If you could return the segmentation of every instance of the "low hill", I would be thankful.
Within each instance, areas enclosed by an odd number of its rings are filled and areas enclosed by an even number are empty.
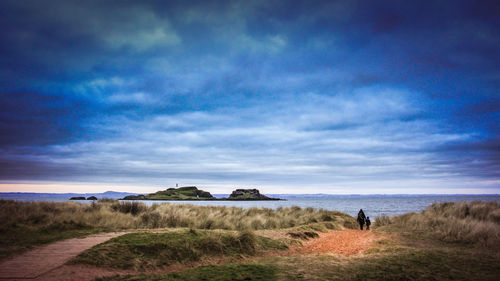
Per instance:
[[[215,199],[209,192],[201,190],[194,186],[186,186],[188,187],[173,188],[169,188],[166,190],[160,191],[146,195],[135,195],[125,196],[122,200],[204,200]]]

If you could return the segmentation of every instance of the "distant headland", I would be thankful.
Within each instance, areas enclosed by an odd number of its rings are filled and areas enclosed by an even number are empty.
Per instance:
[[[244,201],[267,200],[285,200],[278,198],[272,198],[259,193],[259,189],[236,189],[226,198],[215,198],[210,192],[199,189],[195,186],[185,186],[187,187],[170,188],[145,195],[140,194],[138,195],[129,195],[122,198],[121,200],[170,200],[174,201],[189,200],[217,200]],[[73,197],[69,200],[85,200],[85,197]],[[96,200],[94,199],[87,199],[88,200]]]

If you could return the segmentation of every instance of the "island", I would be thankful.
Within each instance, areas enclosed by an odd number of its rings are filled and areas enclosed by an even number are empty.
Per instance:
[[[249,200],[283,200],[279,198],[271,198],[261,194],[258,189],[237,189],[233,191],[231,195],[227,198],[216,198],[206,191],[198,189],[196,186],[185,186],[187,187],[172,188],[145,195],[130,195],[123,198],[120,200],[236,200],[240,201]]]
[[[267,196],[260,194],[259,190],[257,189],[237,189],[232,192],[232,193],[227,200],[280,200],[280,198],[271,198]]]
[[[160,191],[146,195],[134,195],[126,196],[121,200],[214,200],[215,198],[210,193],[206,191],[200,190],[195,186],[187,186],[185,187],[173,188],[169,188],[166,190]]]

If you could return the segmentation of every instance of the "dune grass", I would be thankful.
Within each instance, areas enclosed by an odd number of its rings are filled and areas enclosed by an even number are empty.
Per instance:
[[[2,231],[16,229],[21,238],[24,234],[19,230],[26,229],[56,233],[58,228],[63,228],[62,234],[77,231],[114,230],[130,228],[149,228],[174,227],[163,233],[135,233],[119,237],[97,246],[79,256],[74,262],[129,269],[156,269],[175,263],[189,264],[193,262],[225,256],[233,261],[243,256],[257,255],[260,251],[285,249],[284,243],[254,235],[247,230],[277,229],[285,235],[299,239],[313,238],[315,231],[322,232],[330,229],[355,228],[356,224],[353,218],[341,213],[309,208],[248,209],[167,204],[148,207],[137,202],[121,203],[115,201],[84,205],[73,203],[23,203],[8,201],[0,201]],[[316,255],[301,255],[264,258],[247,263],[231,263],[223,265],[203,266],[176,273],[156,275],[142,274],[130,276],[115,276],[98,280],[497,280],[500,275],[499,233],[500,217],[500,204],[496,202],[436,203],[422,212],[393,217],[382,216],[376,219],[373,232],[388,236],[360,256]],[[5,215],[4,209],[13,213]]]
[[[164,233],[137,233],[127,234],[113,239],[84,252],[74,259],[72,263],[81,263],[99,266],[140,270],[161,268],[172,264],[198,261],[208,256],[231,257],[237,257],[251,256],[261,251],[268,250],[283,250],[288,249],[287,244],[267,238],[258,236],[248,231],[237,233],[230,231],[198,230],[192,230],[175,231]]]
[[[469,203],[465,202],[451,203],[435,203],[420,213],[411,213],[390,218],[385,216],[376,218],[375,225],[378,227],[384,227],[389,230],[404,232],[408,235],[441,240],[441,241],[487,247],[493,247],[500,248],[500,204],[497,202],[486,202],[476,201]]]
[[[30,248],[34,246],[48,243],[64,239],[83,236],[102,231],[100,227],[92,226],[84,222],[74,220],[70,215],[81,210],[80,204],[70,203],[52,203],[42,202],[38,203],[18,202],[4,200],[0,200],[0,241],[0,259]]]
[[[84,226],[113,230],[147,228],[160,228],[185,227],[203,229],[250,230],[286,228],[322,222],[330,222],[340,228],[345,227],[353,228],[355,224],[354,218],[341,212],[319,209],[294,207],[273,209],[261,208],[253,208],[245,209],[234,207],[224,207],[196,206],[185,204],[155,204],[149,207],[139,202],[127,202],[109,201],[94,203],[88,205],[72,202],[61,203],[57,202],[18,202],[6,200],[0,200],[0,227],[7,229],[13,226],[22,226],[36,228],[44,227],[53,224],[68,222]]]
[[[74,202],[20,202],[9,200],[0,200],[0,259],[34,246],[51,242],[62,239],[81,236],[102,231],[116,231],[130,229],[175,228],[243,230],[277,229],[312,225],[320,228],[322,223],[330,228],[354,227],[355,223],[354,219],[348,215],[340,212],[297,207],[272,209],[258,208],[245,209],[233,207],[214,207],[196,206],[185,204],[155,204],[149,207],[139,202],[121,202],[114,200],[107,200],[86,204]]]

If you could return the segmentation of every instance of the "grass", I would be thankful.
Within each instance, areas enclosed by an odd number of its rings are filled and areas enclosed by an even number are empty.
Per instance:
[[[499,203],[470,202],[434,204],[419,214],[412,213],[394,217],[384,216],[377,218],[374,233],[386,235],[384,239],[377,242],[372,249],[365,251],[363,255],[357,256],[325,255],[300,255],[263,258],[251,262],[218,266],[200,267],[178,273],[162,275],[139,275],[122,277],[116,276],[106,280],[232,280],[226,275],[236,274],[240,269],[245,272],[244,268],[260,268],[268,271],[272,274],[263,279],[255,272],[246,279],[234,279],[238,280],[497,280],[500,275],[500,255],[497,242],[498,234],[495,229],[499,226],[498,213]],[[326,222],[293,227],[289,232],[297,235],[297,238],[307,237],[306,232],[320,231]],[[465,228],[464,223],[470,226]]]
[[[151,275],[117,276],[102,278],[97,278],[96,281],[105,281],[122,280],[133,281],[148,280],[153,281],[166,280],[191,281],[206,280],[229,281],[269,281],[276,280],[276,270],[274,267],[270,266],[251,264],[231,263],[223,265],[217,266],[212,265],[206,266],[202,266],[177,273],[173,273],[162,275]]]
[[[11,255],[31,248],[35,246],[44,244],[64,239],[83,236],[99,232],[103,230],[102,228],[93,226],[81,221],[76,221],[69,215],[73,212],[77,212],[81,204],[69,203],[51,203],[43,202],[39,203],[17,202],[5,200],[0,200],[0,241],[0,259],[3,259]]]
[[[497,253],[489,252],[466,252],[454,249],[418,249],[394,245],[388,248],[383,247],[377,251],[356,257],[346,257],[326,255],[302,255],[266,258],[246,263],[235,263],[218,266],[204,266],[177,273],[173,273],[162,275],[150,275],[116,276],[97,280],[322,280],[476,280],[498,280],[500,269],[498,265],[499,258]]]
[[[355,219],[342,213],[308,208],[248,209],[167,204],[147,206],[137,202],[120,203],[115,201],[83,205],[76,203],[25,203],[9,201],[0,201],[0,229],[5,236],[2,247],[14,242],[24,246],[34,242],[28,239],[38,239],[34,233],[46,233],[48,239],[59,239],[55,235],[79,235],[86,232],[138,228],[186,227],[163,233],[135,233],[119,237],[97,246],[77,257],[74,262],[128,269],[153,270],[177,263],[186,265],[213,260],[233,261],[245,256],[255,256],[264,251],[278,251],[286,248],[285,243],[251,234],[248,230],[283,229],[276,232],[299,238],[312,238],[316,233],[331,229],[356,228]],[[114,276],[101,280],[497,280],[500,275],[500,231],[500,203],[460,202],[434,204],[422,212],[393,217],[383,216],[376,218],[373,232],[388,236],[359,256],[321,255],[301,255],[263,258],[246,263],[231,263],[223,265],[202,266],[176,273],[153,275]]]
[[[319,237],[319,234],[315,232],[311,231],[298,231],[294,232],[290,232],[286,233],[292,238],[297,239],[307,240],[310,238],[315,238]]]
[[[411,213],[391,218],[384,216],[376,218],[376,227],[383,227],[387,230],[403,232],[410,236],[434,239],[446,242],[457,243],[486,247],[500,248],[500,204],[497,202],[484,202],[477,201],[469,203],[465,202],[451,203],[437,203],[432,205],[420,213]]]
[[[279,280],[498,280],[500,269],[498,265],[499,257],[496,253],[466,252],[453,250],[433,249],[422,249],[402,247],[390,248],[356,257],[348,257],[321,255],[297,256],[270,258],[257,261],[258,264],[270,266],[277,269],[277,276]]]
[[[206,257],[216,256],[233,257],[237,258],[254,255],[261,251],[268,250],[284,250],[288,248],[286,244],[268,238],[257,236],[250,232],[246,231],[238,233],[222,231],[185,230],[163,233],[136,233],[123,235],[96,246],[75,258],[72,263],[81,263],[99,266],[140,270],[161,268],[176,263],[182,263],[198,261]]]
[[[11,255],[31,248],[34,246],[45,244],[60,240],[71,238],[84,236],[96,233],[100,231],[99,229],[91,228],[85,225],[78,224],[72,221],[61,222],[42,227],[33,229],[25,226],[11,226],[7,229],[0,229],[0,250],[0,260]]]
[[[322,222],[329,222],[337,228],[348,227],[352,229],[355,225],[355,220],[350,216],[341,212],[319,209],[294,207],[273,209],[261,208],[252,208],[246,209],[231,207],[196,206],[185,204],[153,204],[150,208],[141,202],[126,202],[110,201],[94,203],[87,205],[74,202],[61,203],[51,202],[18,202],[6,200],[0,200],[0,211],[1,227],[8,228],[14,224],[27,226],[36,228],[65,221],[69,221],[95,228],[100,228],[112,230],[150,228],[183,227],[203,229],[250,230],[286,228]]]
[[[9,200],[0,200],[0,259],[35,246],[67,238],[77,237],[103,231],[115,231],[131,229],[177,228],[243,230],[279,229],[284,228],[308,226],[317,227],[339,228],[355,226],[354,218],[339,212],[307,208],[303,209],[298,207],[272,209],[258,208],[245,209],[233,207],[214,207],[196,206],[185,204],[155,204],[149,207],[139,202],[121,202],[114,200],[105,200],[88,204],[82,204],[75,202],[20,202]]]

